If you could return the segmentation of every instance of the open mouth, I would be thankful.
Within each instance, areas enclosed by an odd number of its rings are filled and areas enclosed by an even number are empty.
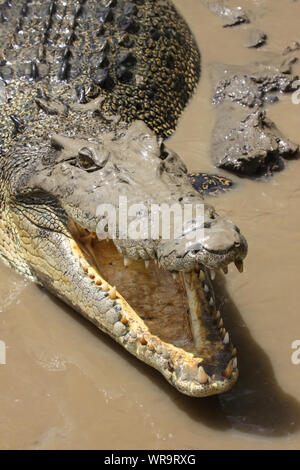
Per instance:
[[[96,234],[88,232],[72,221],[69,226],[73,237],[73,251],[79,259],[83,272],[99,290],[99,298],[113,301],[106,312],[95,316],[92,320],[99,328],[106,332],[136,357],[160,371],[167,380],[181,392],[194,397],[207,396],[225,392],[233,386],[238,377],[236,349],[231,342],[230,336],[225,328],[221,313],[217,306],[213,286],[214,272],[199,264],[190,272],[171,273],[160,266],[157,260],[130,260],[119,253],[112,240],[99,240]],[[242,261],[236,265],[242,270]]]

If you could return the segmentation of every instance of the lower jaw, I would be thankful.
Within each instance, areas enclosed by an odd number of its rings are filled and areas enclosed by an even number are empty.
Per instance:
[[[79,258],[85,275],[89,277],[101,294],[106,293],[110,299],[114,301],[114,308],[107,311],[104,317],[85,315],[99,328],[107,333],[133,355],[159,371],[171,385],[184,394],[196,397],[203,397],[223,393],[231,389],[238,377],[236,350],[231,343],[229,335],[224,328],[220,312],[216,308],[213,290],[209,273],[203,266],[192,272],[174,275],[161,269],[153,260],[146,264],[141,260],[128,263],[117,250],[111,240],[99,241],[94,235],[72,224],[72,249]]]

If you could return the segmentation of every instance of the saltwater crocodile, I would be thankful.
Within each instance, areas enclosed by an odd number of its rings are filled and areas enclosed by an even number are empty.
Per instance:
[[[0,254],[2,259],[20,273],[40,284],[70,305],[141,360],[159,370],[168,381],[180,391],[191,396],[205,396],[221,393],[231,388],[238,376],[236,352],[216,305],[211,279],[215,269],[227,270],[227,265],[233,261],[241,272],[248,245],[236,226],[216,213],[191,185],[185,165],[176,154],[164,146],[163,139],[174,131],[178,117],[199,81],[200,56],[190,30],[169,0],[44,1],[7,0],[1,2],[0,99],[1,127],[0,192]],[[143,204],[132,220],[139,226],[148,221],[150,206],[176,203],[181,208],[187,205],[203,207],[203,217],[187,219],[178,238],[150,237],[120,237],[120,217],[116,223],[115,236],[108,228],[109,213],[100,214],[99,209],[106,203],[120,215],[120,195],[130,203]],[[101,240],[95,235],[100,223],[103,228]]]

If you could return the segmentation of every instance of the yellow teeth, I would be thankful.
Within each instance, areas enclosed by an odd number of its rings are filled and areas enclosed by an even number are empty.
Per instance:
[[[200,384],[206,384],[208,382],[209,378],[204,369],[201,365],[198,370],[198,380]]]
[[[114,300],[115,299],[117,298],[116,292],[116,288],[115,286],[110,290],[109,295],[110,299]]]
[[[223,372],[223,376],[228,379],[230,379],[232,375],[233,369],[233,360],[231,360],[228,364],[226,368]]]
[[[236,262],[235,260],[235,265],[239,272],[242,273],[244,268],[243,265],[243,261],[241,260],[237,260]]]
[[[124,266],[127,267],[131,264],[131,260],[125,256],[124,259]]]
[[[229,339],[230,341],[229,334],[227,331],[224,337],[223,342],[225,345],[228,344],[229,344]]]
[[[145,265],[146,269],[148,269],[150,264],[150,261],[149,260],[145,260]]]

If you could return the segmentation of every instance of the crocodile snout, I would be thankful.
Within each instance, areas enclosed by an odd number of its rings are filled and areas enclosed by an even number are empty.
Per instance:
[[[212,269],[218,269],[222,268],[226,270],[228,264],[233,262],[239,265],[246,256],[248,248],[246,240],[238,228],[230,220],[217,216],[215,219],[204,223],[202,228],[195,230],[195,224],[190,230],[186,230],[182,237],[177,239],[163,242],[158,248],[158,257],[160,262],[165,269],[172,271],[189,271],[199,264]],[[196,237],[190,237],[193,229]]]

